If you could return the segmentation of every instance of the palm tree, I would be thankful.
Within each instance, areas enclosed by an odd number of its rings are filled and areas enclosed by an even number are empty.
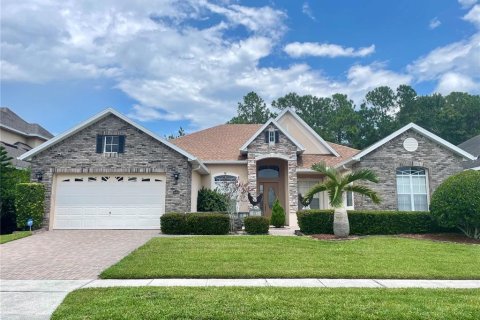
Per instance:
[[[374,172],[368,169],[360,169],[343,175],[337,170],[331,167],[327,167],[325,163],[319,163],[312,166],[312,169],[326,176],[327,180],[312,187],[307,193],[305,197],[307,199],[311,199],[316,193],[326,191],[328,192],[330,205],[335,208],[334,215],[334,223],[333,227],[334,233],[337,237],[347,237],[350,231],[348,217],[346,209],[344,205],[344,200],[343,196],[346,191],[350,191],[356,193],[364,195],[371,199],[376,204],[380,202],[380,198],[375,191],[365,186],[351,184],[355,181],[362,180],[370,181],[376,183],[378,182],[378,178]]]

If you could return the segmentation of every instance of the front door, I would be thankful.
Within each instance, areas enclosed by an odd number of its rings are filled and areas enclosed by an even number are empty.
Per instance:
[[[263,195],[264,193],[262,204],[262,209],[263,215],[269,218],[271,217],[273,205],[274,201],[279,198],[279,183],[277,182],[263,182],[261,183],[260,184],[260,190],[264,189],[263,190]]]

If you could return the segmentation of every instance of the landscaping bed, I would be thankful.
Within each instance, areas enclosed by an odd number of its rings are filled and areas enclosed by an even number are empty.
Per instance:
[[[435,241],[450,242],[469,244],[476,244],[480,245],[480,239],[469,238],[463,234],[455,233],[437,233],[433,234],[402,234],[398,236],[409,238],[431,240]]]
[[[225,236],[205,236],[203,237],[188,237],[154,238],[102,273],[100,278],[134,278],[138,279],[149,278],[387,278],[410,279],[480,279],[480,246],[409,239],[393,236],[370,236],[351,241],[328,241],[316,240],[309,237],[282,237],[260,236],[237,237]]]
[[[117,288],[83,289],[70,293],[54,313],[52,319],[270,319],[396,319],[477,319],[480,312],[480,290],[450,289],[365,289],[287,288],[234,288],[230,287],[218,288],[181,287],[171,288],[139,287],[141,288]]]

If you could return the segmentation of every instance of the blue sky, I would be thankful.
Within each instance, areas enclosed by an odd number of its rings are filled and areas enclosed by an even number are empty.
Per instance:
[[[175,132],[181,125],[189,132],[225,122],[235,114],[237,102],[249,91],[257,91],[268,103],[290,92],[328,96],[339,91],[359,103],[367,91],[381,85],[396,87],[401,84],[411,84],[421,95],[436,92],[466,91],[475,94],[480,94],[480,4],[477,0],[361,1],[272,1],[170,1],[82,1],[6,0],[1,2],[1,106],[8,106],[28,121],[39,123],[53,133],[58,134],[107,107],[113,107],[155,132],[163,135]]]

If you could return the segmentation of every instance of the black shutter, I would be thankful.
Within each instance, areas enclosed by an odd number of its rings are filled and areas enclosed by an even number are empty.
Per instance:
[[[103,153],[103,149],[104,137],[103,135],[97,135],[96,146],[96,153]]]
[[[279,131],[277,130],[275,130],[275,143],[279,143]]]
[[[119,142],[118,153],[124,153],[125,145],[125,135],[120,135],[119,138]]]
[[[265,142],[268,143],[269,143],[269,131],[265,131]]]

